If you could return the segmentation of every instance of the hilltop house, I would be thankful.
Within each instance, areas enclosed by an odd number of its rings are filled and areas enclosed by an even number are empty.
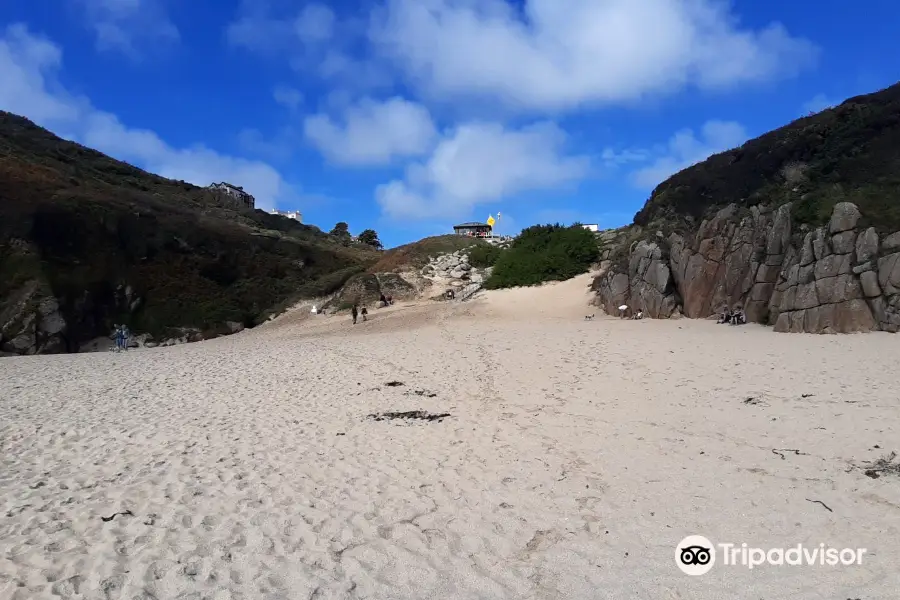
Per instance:
[[[481,237],[487,237],[491,236],[492,230],[492,226],[485,223],[473,222],[469,222],[453,226],[455,235]]]
[[[596,234],[599,230],[599,225],[597,224],[582,224],[582,227]]]
[[[225,182],[211,184],[207,189],[211,190],[216,196],[238,208],[246,208],[252,210],[255,208],[255,198],[250,194],[244,191],[242,187],[233,185]]]
[[[298,222],[302,223],[302,213],[299,211],[282,211],[275,209],[270,210],[270,214],[278,215],[293,219]]]

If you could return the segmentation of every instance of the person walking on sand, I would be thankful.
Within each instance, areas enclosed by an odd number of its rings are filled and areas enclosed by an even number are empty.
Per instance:
[[[358,309],[357,304],[354,303],[351,310],[352,319],[352,323],[355,324],[357,323],[358,313]]]
[[[361,309],[360,313],[364,322],[367,321],[367,316],[368,312],[366,307],[364,305]]]

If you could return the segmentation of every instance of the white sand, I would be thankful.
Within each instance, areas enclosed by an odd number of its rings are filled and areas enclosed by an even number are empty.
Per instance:
[[[399,306],[371,311],[371,321],[351,328],[348,317],[313,317],[301,310],[252,331],[199,344],[131,352],[1,359],[0,367],[0,599],[62,598],[107,599],[545,598],[576,599],[897,599],[900,593],[900,477],[869,478],[853,466],[900,448],[900,336],[879,333],[851,336],[780,335],[758,326],[731,327],[698,321],[583,321],[586,277],[563,285],[496,293],[465,304]],[[867,548],[862,566],[715,567],[703,577],[686,577],[675,566],[675,545],[688,534],[767,548],[800,544]],[[446,421],[404,423],[365,419],[370,412],[415,409],[452,413]],[[384,387],[392,379],[407,385]]]

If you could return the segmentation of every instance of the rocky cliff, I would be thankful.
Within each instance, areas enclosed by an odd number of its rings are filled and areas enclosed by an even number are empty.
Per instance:
[[[701,223],[694,235],[654,233],[648,240],[639,227],[608,236],[606,272],[594,281],[599,303],[612,315],[622,303],[653,318],[666,318],[676,314],[701,319],[719,313],[725,307],[743,307],[749,321],[772,324],[778,332],[848,333],[877,330],[900,331],[900,232],[881,236],[874,227],[860,227],[861,213],[853,203],[837,203],[828,224],[816,228],[792,222],[790,202],[774,209],[762,205],[749,208],[744,215],[735,205],[729,205]],[[617,249],[628,261],[614,264],[611,259]]]
[[[622,303],[655,319],[681,315],[704,319],[728,307],[743,306],[750,321],[774,325],[776,331],[831,333],[900,330],[900,88],[899,84],[876,94],[851,99],[834,109],[797,121],[679,173],[657,187],[631,227],[600,233],[604,272],[594,282],[598,303],[613,315]]]
[[[200,332],[191,339],[214,336],[258,323],[274,307],[298,297],[328,295],[376,261],[381,254],[371,249],[344,246],[318,229],[238,203],[218,191],[159,177],[58,137],[23,118],[0,111],[0,353],[25,354],[80,351],[97,338],[108,336],[115,323],[127,323],[132,331],[156,342],[181,337],[186,329]]]

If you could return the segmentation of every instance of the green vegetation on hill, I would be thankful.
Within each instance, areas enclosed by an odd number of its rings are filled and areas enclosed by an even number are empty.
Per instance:
[[[242,209],[209,190],[178,181],[165,179],[58,137],[23,118],[0,111],[0,317],[10,313],[23,286],[36,283],[43,296],[55,296],[67,325],[64,348],[73,351],[86,340],[108,334],[114,322],[126,322],[134,331],[163,336],[173,328],[186,327],[217,331],[226,320],[255,325],[274,308],[298,297],[331,294],[352,276],[375,262],[381,253],[366,244],[347,246],[317,228],[259,210]],[[8,339],[16,331],[0,331]]]
[[[468,248],[489,245],[482,240],[475,238],[450,234],[446,235],[430,237],[383,252],[379,260],[369,268],[369,272],[374,273],[394,272],[404,270],[421,268],[428,264],[430,258]]]
[[[483,268],[494,266],[505,250],[496,245],[488,244],[483,244],[471,248],[468,253],[469,263],[472,267]]]
[[[849,99],[837,107],[800,119],[748,142],[738,148],[712,156],[705,161],[672,176],[657,187],[645,205],[635,216],[634,223],[642,226],[662,222],[691,224],[698,222],[712,211],[732,203],[745,207],[760,204],[779,205],[793,200],[793,216],[798,222],[819,225],[826,222],[836,202],[849,201],[858,205],[868,223],[883,231],[900,231],[900,83],[879,92]]]
[[[497,259],[492,274],[485,283],[485,288],[492,289],[535,285],[549,281],[563,281],[588,271],[593,263],[599,259],[599,250],[593,233],[576,224],[568,227],[557,224],[535,226],[525,229],[513,242],[510,248],[502,252]]]

